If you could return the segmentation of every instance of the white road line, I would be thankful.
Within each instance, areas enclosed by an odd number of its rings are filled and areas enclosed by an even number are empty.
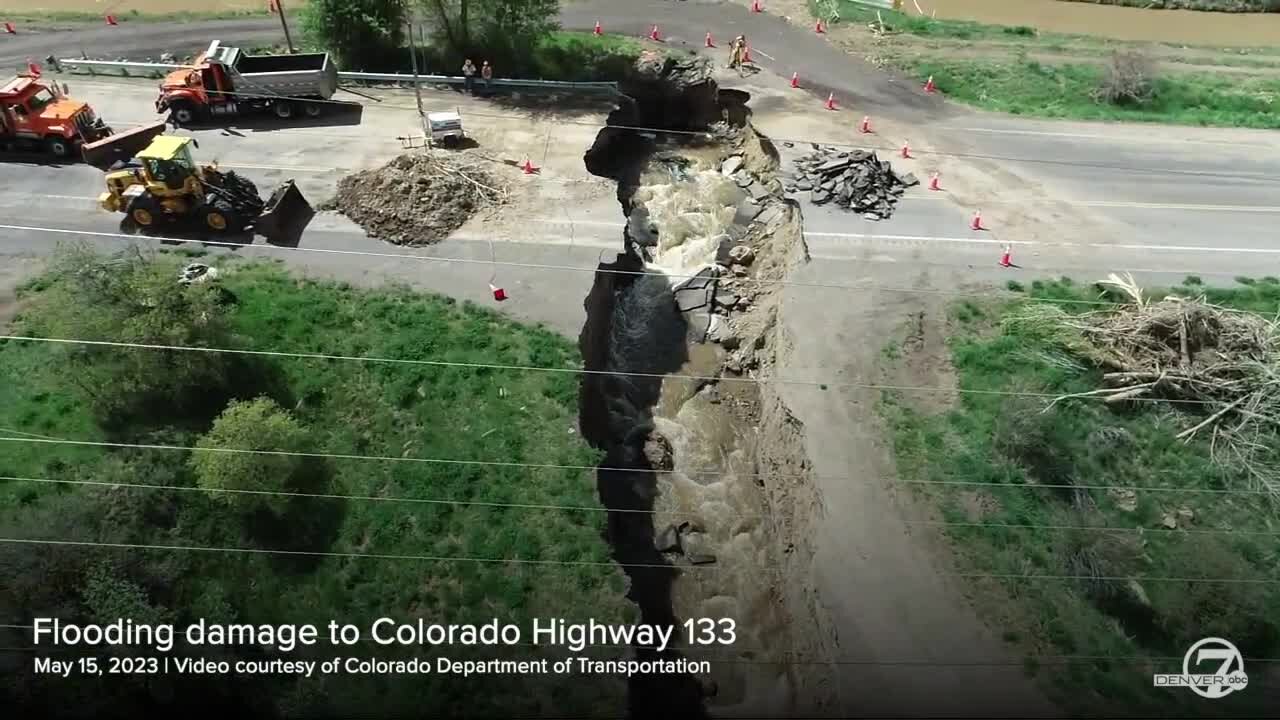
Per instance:
[[[776,58],[775,58],[764,51],[758,48],[750,48],[760,55],[776,62]]]
[[[1091,201],[1077,202],[1065,201],[1069,204],[1079,205],[1091,207],[1178,210],[1183,210],[1212,212],[1217,211],[1251,213],[1273,213],[1280,212],[1280,206],[1217,205],[1178,204],[1110,201]]]
[[[1088,139],[1099,139],[1118,143],[1141,142],[1147,143],[1223,145],[1239,147],[1241,143],[1225,140],[1181,139],[1172,139],[1161,137],[1159,133],[1154,133],[1128,137],[1100,134],[1063,132],[1064,131],[1044,131],[1001,128],[950,127],[942,127],[940,130],[958,132],[976,132],[981,133]]]
[[[1154,251],[1215,253],[1224,254],[1234,253],[1262,255],[1280,255],[1280,248],[1255,248],[1130,244],[1045,242],[1037,241],[1002,240],[987,238],[946,237],[915,235],[888,235],[841,233],[815,233],[805,233],[806,236],[874,240],[930,242],[952,244],[1015,245],[1021,246]],[[0,230],[7,230],[129,239],[139,239],[135,236],[121,233],[4,224],[0,224]],[[400,257],[406,256],[364,251],[311,248],[296,248],[301,251],[345,255],[358,255]],[[424,259],[463,261],[459,258],[434,258],[430,256],[420,256]],[[270,249],[281,249],[276,246],[248,246]]]
[[[825,237],[870,240],[885,240],[893,242],[927,242],[955,244],[1010,245],[1024,246],[1103,249],[1186,252],[1271,254],[1280,255],[1280,247],[1272,248],[1253,248],[1196,246],[1132,244],[1047,242],[1022,240],[1010,240],[976,237],[947,237],[920,235],[888,235],[849,233],[811,232],[805,231],[805,237]]]
[[[619,228],[624,227],[625,223],[610,221],[600,221],[578,220],[559,218],[534,218],[533,222],[544,224],[559,224],[570,225],[593,226]]]
[[[1226,205],[1189,204],[1119,201],[1056,199],[1049,202],[1071,206],[1122,209],[1150,209],[1204,212],[1274,213],[1280,213],[1280,206]],[[944,195],[930,194],[932,195],[907,195],[900,198],[901,201],[926,202],[947,201],[952,199]],[[1026,202],[995,202],[983,202],[982,205],[995,207],[1012,204],[1025,208]]]

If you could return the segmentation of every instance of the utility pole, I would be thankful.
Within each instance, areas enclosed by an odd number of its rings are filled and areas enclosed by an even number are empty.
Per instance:
[[[425,119],[418,73],[417,53],[416,46],[414,42],[414,30],[413,21],[414,15],[412,7],[406,4],[405,10],[408,23],[408,36],[411,55],[411,65],[413,77],[413,83],[417,107],[421,122],[425,123]],[[428,132],[426,130],[424,124],[424,132]]]
[[[269,4],[273,5],[279,17],[285,37],[289,53],[292,54],[296,52],[295,46],[292,42],[283,5],[283,0],[269,0]]]

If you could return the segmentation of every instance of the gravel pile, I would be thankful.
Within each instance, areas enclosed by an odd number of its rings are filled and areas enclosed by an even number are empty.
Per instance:
[[[506,201],[506,192],[481,164],[469,164],[453,155],[405,154],[396,158],[383,167],[346,176],[339,181],[336,196],[321,209],[339,211],[358,224],[372,237],[403,245],[424,245],[442,241],[478,212]]]
[[[867,219],[878,220],[890,217],[898,200],[908,188],[919,184],[919,180],[911,173],[899,175],[893,171],[890,162],[879,160],[874,152],[859,150],[848,151],[832,147],[822,148],[815,145],[815,151],[794,160],[795,170],[785,187],[788,193],[808,192],[810,201],[818,205],[830,203],[864,214]]]

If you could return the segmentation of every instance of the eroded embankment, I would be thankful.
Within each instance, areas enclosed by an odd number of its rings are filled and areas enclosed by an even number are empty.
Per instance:
[[[607,127],[584,159],[590,172],[618,181],[618,197],[627,220],[622,250],[611,263],[602,263],[586,302],[587,320],[579,339],[586,368],[644,375],[585,375],[580,416],[584,437],[606,454],[597,477],[600,497],[610,510],[608,539],[631,580],[629,598],[638,605],[643,622],[679,625],[691,619],[733,620],[732,644],[671,649],[666,655],[713,661],[709,676],[639,676],[632,680],[630,704],[633,715],[793,715],[823,712],[836,692],[822,662],[835,646],[808,580],[812,553],[805,539],[819,508],[802,445],[803,429],[761,379],[769,376],[787,345],[777,329],[778,280],[807,259],[798,207],[781,199],[776,149],[749,125],[746,93],[718,90],[705,61],[642,59],[637,79],[624,88],[630,99],[609,117],[610,125],[708,131],[706,135],[655,135]],[[654,652],[637,647],[639,657],[654,657]]]

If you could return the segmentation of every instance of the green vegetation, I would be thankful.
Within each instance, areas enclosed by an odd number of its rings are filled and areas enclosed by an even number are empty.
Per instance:
[[[251,401],[232,401],[215,420],[211,429],[199,439],[189,462],[198,486],[206,491],[217,501],[241,510],[265,509],[280,517],[287,511],[287,497],[263,493],[295,492],[306,489],[298,481],[305,464],[303,456],[220,452],[221,448],[233,448],[266,453],[277,452],[302,453],[310,451],[306,429],[286,411],[269,398],[261,397]]]
[[[1023,58],[1006,61],[974,59],[921,59],[912,62],[912,73],[922,77],[933,76],[938,90],[951,98],[983,108],[1007,113],[1051,118],[1167,122],[1182,124],[1260,128],[1280,128],[1280,113],[1275,113],[1274,102],[1280,95],[1280,76],[1226,76],[1216,73],[1188,73],[1164,74],[1154,78],[1154,94],[1147,103],[1119,105],[1096,101],[1093,96],[1104,75],[1104,67],[1096,64],[1051,64]]]
[[[496,77],[584,81],[617,80],[625,75],[642,48],[635,39],[619,36],[596,36],[586,32],[558,31],[559,0],[418,0],[412,14],[419,43],[418,70],[430,74],[459,74],[464,60],[470,58],[478,68],[485,59],[493,65]],[[305,42],[316,48],[327,48],[336,54],[344,68],[392,72],[410,72],[413,64],[403,31],[409,16],[403,4],[386,0],[313,0],[304,11]]]
[[[535,373],[421,365],[312,360],[7,341],[0,347],[0,445],[0,475],[93,484],[0,482],[0,536],[77,542],[289,550],[301,556],[0,544],[0,615],[5,623],[29,624],[35,616],[55,616],[69,622],[164,618],[176,622],[355,624],[365,630],[380,616],[403,622],[480,623],[496,618],[525,628],[532,617],[619,622],[627,617],[624,582],[601,538],[605,514],[594,511],[545,511],[436,501],[598,506],[591,471],[421,462],[418,457],[590,467],[598,458],[576,434],[577,377],[570,373]],[[484,309],[402,289],[368,290],[295,278],[279,266],[216,255],[217,281],[181,286],[176,281],[184,256],[129,254],[108,258],[74,247],[26,289],[14,333],[165,344],[571,368],[580,363],[573,345],[545,329],[518,325]],[[486,716],[556,712],[576,716],[621,714],[622,682],[611,679],[573,680],[552,676],[333,675],[311,678],[206,676],[110,677],[72,682],[9,672],[0,681],[0,694],[77,708],[84,717],[124,716],[147,710],[224,710],[228,716],[356,717],[373,707],[403,717]],[[265,655],[290,659],[450,657],[456,659],[547,657],[534,647],[384,647],[366,643],[344,649],[323,644]],[[105,448],[19,441],[15,438],[58,438],[119,443],[371,456],[383,461],[181,450]],[[412,559],[422,557],[569,561],[582,564],[540,565]],[[211,658],[264,657],[258,648],[204,651]],[[0,646],[28,645],[26,632],[0,630]],[[407,556],[402,559],[321,556],[304,553]],[[94,655],[155,651],[99,648]],[[180,644],[176,656],[200,652]],[[238,491],[305,493],[283,496]]]
[[[1274,74],[1267,59],[1248,56],[1274,54],[1274,49],[1190,49],[1168,45],[1136,44],[1079,35],[1039,32],[1033,28],[993,25],[961,20],[935,19],[888,11],[876,11],[848,0],[810,0],[812,13],[829,17],[834,6],[842,23],[860,26],[883,21],[884,40],[875,46],[881,61],[921,82],[932,75],[939,91],[950,98],[985,109],[1022,115],[1066,119],[1146,121],[1194,125],[1266,128],[1280,127],[1274,103],[1280,96],[1280,77]],[[1151,92],[1140,103],[1111,92],[1117,56],[1141,61],[1151,70],[1142,80]],[[1239,68],[1231,72],[1211,71],[1217,65]]]
[[[404,3],[397,0],[310,0],[303,10],[302,27],[308,40],[332,53],[342,69],[353,70],[368,69],[366,65],[379,62],[398,53],[403,43],[406,17]]]
[[[618,35],[608,35],[596,36],[589,32],[565,31],[554,31],[547,36],[533,49],[531,57],[532,77],[573,81],[599,81],[618,80],[627,76],[643,49],[643,44],[634,38]]]
[[[975,582],[978,603],[1006,638],[1028,654],[1027,667],[1054,686],[1063,706],[1085,714],[1189,716],[1265,711],[1265,692],[1242,692],[1208,705],[1188,692],[1152,688],[1151,672],[1178,672],[1186,649],[1203,636],[1219,636],[1233,641],[1248,658],[1280,655],[1280,584],[1215,584],[1150,578],[1239,578],[1280,582],[1280,538],[1276,506],[1241,466],[1223,466],[1211,457],[1210,432],[1185,443],[1174,436],[1197,421],[1196,408],[1151,402],[1105,404],[1098,399],[1063,400],[1046,410],[1047,396],[1007,396],[1006,391],[1058,395],[1100,388],[1102,372],[1039,325],[1002,322],[1039,301],[1113,299],[1065,280],[1035,283],[1016,299],[961,302],[952,310],[950,349],[960,388],[967,390],[950,409],[932,412],[915,407],[909,394],[885,393],[882,410],[891,425],[899,470],[904,479],[930,481],[922,492],[937,503],[958,553],[962,571],[1014,577]],[[1272,317],[1280,308],[1280,284],[1262,281],[1231,289],[1206,289],[1192,278],[1176,292],[1190,297],[1204,292],[1211,302]],[[1118,659],[1038,663],[1032,654],[1151,659],[1149,663]],[[1256,439],[1274,452],[1280,440],[1272,432]],[[1066,575],[1071,579],[1018,579],[1023,575]],[[1073,314],[1104,308],[1076,305],[1064,308]]]

